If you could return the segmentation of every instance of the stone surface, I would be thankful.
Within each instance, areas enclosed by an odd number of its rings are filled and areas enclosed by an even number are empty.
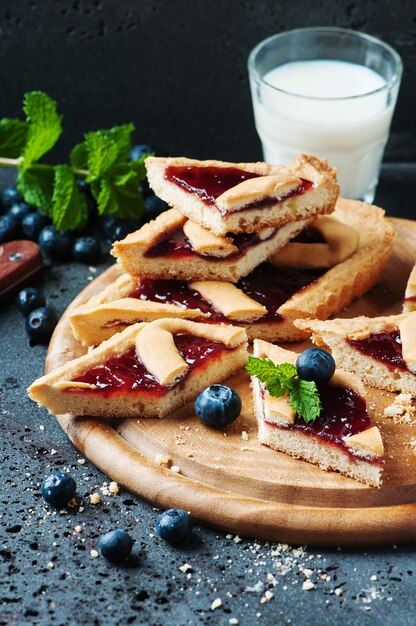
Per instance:
[[[232,537],[197,524],[192,541],[179,548],[171,548],[155,535],[156,509],[121,489],[118,494],[103,494],[101,489],[109,480],[80,455],[51,416],[28,400],[24,389],[43,372],[46,347],[30,347],[24,329],[24,321],[13,302],[0,305],[0,449],[2,461],[0,575],[0,626],[64,626],[75,624],[98,626],[136,624],[146,626],[226,626],[237,622],[244,626],[282,624],[344,624],[413,626],[416,607],[414,585],[416,546],[396,546],[367,550],[297,549]],[[94,276],[108,264],[97,265],[97,273],[82,264],[72,263],[45,268],[39,285],[44,289],[49,303],[61,314],[74,296]],[[40,484],[44,476],[55,470],[71,472],[78,485],[77,507],[60,513],[45,505],[40,496]],[[126,529],[134,538],[133,558],[124,566],[110,565],[101,556],[93,558],[100,534],[117,527]],[[400,195],[395,184],[399,179],[402,189],[409,188],[414,177],[414,166],[384,169],[378,200],[391,202],[391,214],[403,215],[403,209],[413,207],[415,198]],[[90,502],[90,494],[100,494],[101,503],[94,505]]]
[[[22,93],[34,89],[44,89],[59,101],[59,108],[65,118],[65,132],[56,151],[61,159],[85,131],[131,121],[137,125],[137,138],[155,145],[160,152],[207,158],[250,160],[261,156],[259,142],[254,129],[246,67],[248,53],[262,39],[275,33],[293,28],[324,25],[357,29],[382,38],[397,49],[404,59],[405,71],[387,157],[391,160],[416,161],[416,90],[416,17],[414,1],[368,0],[364,3],[353,0],[310,2],[278,2],[274,0],[217,0],[213,2],[136,0],[55,0],[49,3],[38,0],[2,0],[0,8],[0,55],[1,115],[20,116]]]

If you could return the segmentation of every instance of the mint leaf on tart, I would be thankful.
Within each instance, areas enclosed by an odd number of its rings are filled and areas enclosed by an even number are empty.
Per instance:
[[[300,379],[295,366],[285,363],[276,365],[270,359],[260,358],[249,356],[246,368],[249,374],[256,377],[265,384],[271,396],[280,397],[288,393],[289,395],[288,401],[299,417],[306,422],[314,421],[320,414],[322,407],[317,386],[315,382]]]

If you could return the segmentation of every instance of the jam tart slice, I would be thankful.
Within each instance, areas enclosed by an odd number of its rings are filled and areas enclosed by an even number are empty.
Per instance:
[[[308,155],[300,155],[291,167],[273,166],[266,163],[232,163],[212,160],[202,161],[180,157],[148,157],[145,162],[150,185],[158,196],[192,220],[217,234],[257,232],[261,228],[278,227],[290,221],[309,220],[317,215],[332,212],[339,193],[335,170],[329,167],[327,162]]]
[[[316,345],[326,345],[331,349],[334,359],[344,369],[357,374],[364,383],[377,388],[395,392],[407,393],[416,398],[416,311],[398,315],[374,318],[360,317],[349,319],[336,319],[328,321],[306,320],[295,320],[296,326],[312,334],[312,339]]]
[[[403,306],[403,312],[409,312],[416,311],[416,263],[411,272],[406,286],[405,295]]]
[[[226,288],[213,281],[210,286],[206,280],[184,281],[170,279],[169,275],[159,280],[125,275],[72,313],[71,322],[75,336],[88,345],[96,344],[125,328],[128,324],[169,316],[219,323],[237,323],[246,327],[249,339],[260,338],[269,341],[298,341],[309,335],[292,323],[298,318],[314,318],[325,319],[338,313],[354,299],[360,297],[377,283],[387,262],[396,234],[385,218],[383,209],[355,201],[339,199],[333,216],[318,219],[331,221],[331,227],[322,228],[318,235],[322,238],[323,231],[331,242],[327,249],[342,249],[341,261],[328,269],[316,267],[319,263],[309,263],[313,256],[302,248],[302,257],[309,266],[304,269],[276,266],[269,262],[263,263],[233,285]],[[310,243],[302,243],[303,248],[314,247],[316,237],[311,238],[307,230],[300,235]],[[219,296],[227,289],[232,291],[231,303],[234,309],[230,312],[230,302],[223,302]],[[349,245],[341,245],[340,240],[343,231]],[[235,302],[236,288],[242,293]],[[346,249],[351,255],[345,259]]]
[[[324,470],[333,470],[372,486],[380,486],[384,460],[384,450],[380,431],[372,422],[365,400],[365,388],[357,376],[337,369],[332,379],[326,384],[318,386],[322,407],[321,414],[312,422],[306,422],[295,413],[288,400],[288,396],[277,398],[271,396],[263,383],[253,375],[251,380],[255,410],[258,426],[258,436],[261,443],[289,455],[317,465]],[[254,340],[253,355],[260,358],[268,358],[276,364],[287,363],[294,365],[298,354],[260,340]]]
[[[240,327],[197,323],[187,320],[166,318],[149,323],[134,324],[103,343],[95,349],[35,381],[28,389],[29,396],[40,405],[45,407],[53,414],[88,415],[106,417],[163,417],[195,398],[202,389],[209,385],[221,382],[243,367],[247,359],[247,337],[244,329]]]
[[[116,241],[111,252],[118,260],[123,269],[130,274],[151,278],[171,278],[181,280],[217,280],[235,282],[247,274],[271,255],[288,243],[291,238],[300,232],[307,222],[303,221],[295,221],[277,228],[264,228],[255,233],[231,235],[225,237],[216,235],[188,219],[175,209],[170,209],[121,241]]]

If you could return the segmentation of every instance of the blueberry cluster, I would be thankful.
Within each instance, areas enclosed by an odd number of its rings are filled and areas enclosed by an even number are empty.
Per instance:
[[[53,308],[46,305],[46,299],[43,293],[38,288],[28,287],[19,292],[17,298],[17,304],[20,311],[26,318],[25,328],[32,345],[39,343],[48,343],[57,323],[57,317]]]
[[[111,242],[122,239],[148,221],[152,220],[167,208],[166,203],[156,197],[145,182],[141,183],[141,191],[144,198],[144,214],[142,218],[137,220],[124,220],[112,215],[98,216],[95,202],[85,181],[79,180],[78,185],[85,194],[88,201],[89,217],[85,232],[77,234],[57,230],[51,223],[51,219],[25,202],[16,188],[8,187],[2,193],[0,205],[0,244],[16,239],[27,239],[37,242],[45,255],[51,259],[60,261],[72,259],[86,263],[96,262],[101,252],[100,238]],[[130,158],[137,159],[152,151],[152,147],[143,144],[133,146]]]
[[[186,511],[179,509],[170,509],[159,515],[155,528],[159,536],[173,546],[180,544],[190,537],[193,525],[191,516]],[[53,472],[42,481],[41,488],[41,494],[45,502],[54,508],[62,510],[76,496],[76,482],[69,474],[62,472]],[[100,536],[98,543],[99,551],[104,558],[113,563],[120,563],[127,560],[131,553],[133,545],[133,538],[124,529],[114,529]]]

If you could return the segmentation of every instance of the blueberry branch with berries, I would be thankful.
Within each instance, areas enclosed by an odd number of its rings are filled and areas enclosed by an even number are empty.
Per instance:
[[[24,120],[7,118],[0,119],[0,167],[17,168],[17,187],[26,202],[52,220],[56,229],[65,231],[80,230],[85,226],[88,218],[87,199],[78,182],[82,180],[88,186],[97,204],[99,215],[110,215],[125,219],[137,219],[143,214],[143,200],[139,184],[146,176],[144,163],[147,153],[136,159],[130,160],[131,147],[131,135],[134,130],[134,124],[119,125],[107,130],[99,130],[86,133],[83,141],[72,149],[68,164],[51,165],[39,162],[55,145],[62,133],[62,116],[58,115],[56,102],[43,91],[25,93],[23,102]]]

